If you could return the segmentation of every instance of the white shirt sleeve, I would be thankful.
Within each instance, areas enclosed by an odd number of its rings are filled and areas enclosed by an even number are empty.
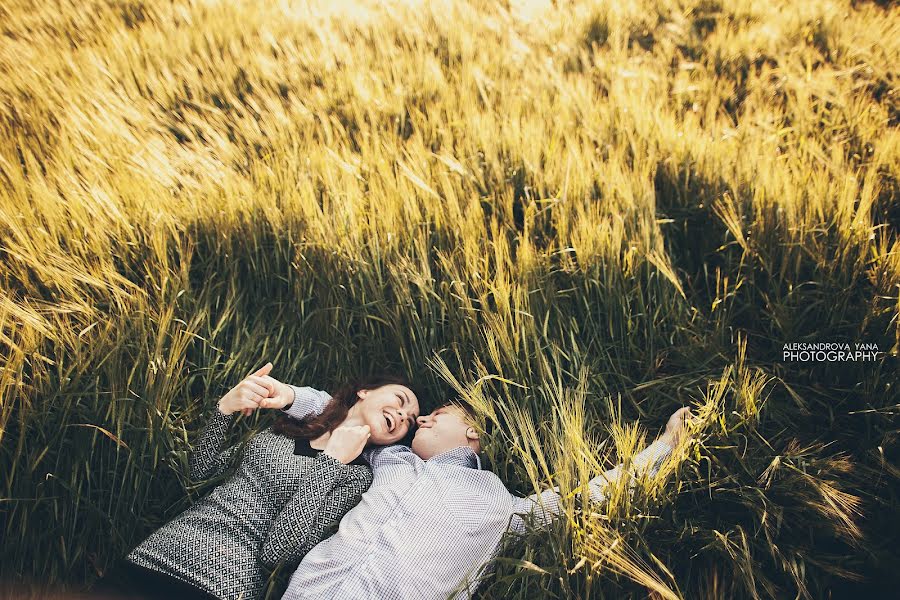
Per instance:
[[[318,416],[322,413],[332,398],[326,391],[320,390],[306,386],[302,387],[289,384],[294,391],[294,400],[292,404],[281,410],[294,419],[301,420],[310,416]]]
[[[556,487],[524,498],[514,497],[514,510],[515,514],[510,524],[510,529],[514,531],[522,531],[525,526],[525,516],[533,514],[539,524],[546,525],[560,512],[560,496]],[[656,473],[665,459],[672,452],[672,446],[661,440],[656,440],[632,459],[631,464],[632,477],[638,477],[644,472],[649,470],[651,476]],[[596,502],[602,502],[606,500],[605,488],[619,479],[622,473],[624,465],[620,465],[599,475],[589,481],[591,499]]]

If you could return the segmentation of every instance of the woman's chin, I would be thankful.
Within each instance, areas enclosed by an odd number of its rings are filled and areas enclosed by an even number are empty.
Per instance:
[[[392,435],[383,419],[381,420],[371,420],[364,423],[370,427],[370,441],[382,445],[391,443],[391,439]]]
[[[380,435],[370,437],[369,442],[373,444],[383,446],[393,444],[396,440],[389,434],[385,433]]]

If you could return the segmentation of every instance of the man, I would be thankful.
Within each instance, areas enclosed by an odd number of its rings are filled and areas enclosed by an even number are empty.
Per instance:
[[[292,577],[282,600],[318,599],[363,600],[437,600],[468,598],[477,586],[477,576],[498,550],[505,531],[522,531],[529,513],[545,524],[558,513],[559,495],[551,489],[524,499],[511,494],[495,474],[480,468],[480,438],[465,410],[450,403],[417,420],[418,426],[411,448],[398,445],[366,449],[362,454],[373,468],[373,483],[357,505],[344,516],[336,534],[315,546],[303,559]],[[632,460],[635,471],[649,469],[655,472],[679,441],[689,409],[684,407],[670,417],[665,433]],[[620,476],[622,465],[589,481],[593,501],[604,500],[603,487]],[[286,409],[288,413],[310,411],[302,402]]]

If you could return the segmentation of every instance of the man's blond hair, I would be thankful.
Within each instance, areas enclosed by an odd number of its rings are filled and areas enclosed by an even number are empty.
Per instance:
[[[445,409],[452,410],[457,414],[462,417],[464,421],[473,425],[477,424],[477,415],[472,406],[463,400],[457,398],[457,400],[445,402],[445,403],[438,407],[438,409]]]

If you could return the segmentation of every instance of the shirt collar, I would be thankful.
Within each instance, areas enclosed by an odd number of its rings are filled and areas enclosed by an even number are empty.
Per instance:
[[[480,458],[469,446],[460,446],[434,456],[427,462],[445,464],[450,464],[472,468],[482,469]]]

